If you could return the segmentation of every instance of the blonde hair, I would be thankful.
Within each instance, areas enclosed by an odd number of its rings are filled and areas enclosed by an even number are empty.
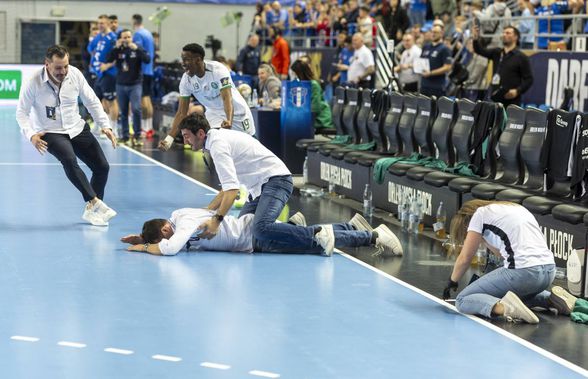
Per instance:
[[[452,217],[450,228],[450,239],[452,240],[453,248],[450,252],[459,255],[467,234],[468,227],[475,212],[480,208],[493,204],[514,205],[519,205],[515,203],[504,201],[492,201],[476,199],[465,202],[459,210],[456,215]]]

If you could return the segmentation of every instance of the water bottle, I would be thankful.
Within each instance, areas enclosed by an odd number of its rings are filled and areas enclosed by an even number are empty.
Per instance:
[[[254,108],[257,108],[259,105],[257,90],[258,89],[254,89],[252,93],[251,101]]]
[[[305,184],[305,186],[308,182],[308,159],[306,156],[303,165],[303,184]]]
[[[443,206],[443,202],[440,202],[440,204],[437,210],[435,223],[433,225],[433,229],[437,237],[441,239],[445,239],[446,237],[446,212],[444,207]]]
[[[410,204],[410,199],[406,195],[402,197],[401,204],[402,204],[400,212],[400,217],[401,227],[403,231],[408,231],[409,227]]]
[[[418,216],[419,212],[417,208],[418,207],[418,203],[415,196],[415,198],[413,198],[410,205],[409,216],[409,221],[408,230],[413,233],[418,234]]]
[[[414,233],[422,233],[424,230],[424,203],[419,200],[417,200],[417,231]]]
[[[263,106],[266,107],[270,107],[270,103],[271,103],[268,91],[266,90],[264,90],[263,93]]]
[[[329,179],[328,188],[328,192],[330,196],[332,196],[336,195],[335,186],[335,182],[331,176]]]
[[[372,208],[372,192],[369,184],[366,184],[364,191],[363,200],[363,215],[367,218],[371,218],[373,209]]]

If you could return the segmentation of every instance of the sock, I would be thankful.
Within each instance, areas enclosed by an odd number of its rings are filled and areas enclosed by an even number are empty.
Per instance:
[[[373,245],[375,245],[378,237],[378,232],[374,231],[375,232],[372,232],[370,243]]]
[[[141,119],[141,127],[142,131],[146,132],[147,130],[147,120],[145,119]]]
[[[153,129],[153,122],[152,124],[153,118],[150,117],[150,118],[145,119],[146,123],[146,128],[143,130],[148,131],[154,130]]]

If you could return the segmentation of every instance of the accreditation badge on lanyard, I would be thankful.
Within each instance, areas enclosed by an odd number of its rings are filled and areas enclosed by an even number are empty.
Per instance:
[[[502,63],[504,55],[504,52],[501,52],[500,58],[496,68],[496,73],[493,75],[491,83],[492,85],[496,86],[500,85],[501,78],[500,75],[500,70]]]
[[[50,87],[56,98],[56,105],[54,106],[46,106],[46,117],[49,119],[56,120],[56,108],[60,106],[59,90],[57,91],[56,92],[52,85],[48,82],[47,81],[47,85]]]

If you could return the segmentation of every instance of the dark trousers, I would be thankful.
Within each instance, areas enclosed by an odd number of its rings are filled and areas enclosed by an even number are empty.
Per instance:
[[[98,142],[90,130],[90,127],[86,124],[82,132],[77,136],[72,139],[67,134],[47,133],[41,138],[48,143],[48,151],[60,161],[69,180],[81,193],[86,202],[96,197],[103,198],[109,171],[109,165],[101,148]],[[92,170],[92,177],[90,183],[78,164],[77,157]]]

